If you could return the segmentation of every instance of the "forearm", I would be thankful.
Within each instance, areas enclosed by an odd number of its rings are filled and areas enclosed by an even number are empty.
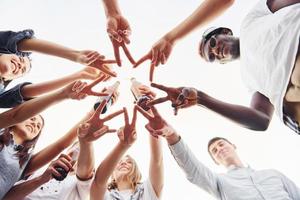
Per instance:
[[[169,147],[177,163],[184,172],[186,174],[186,178],[192,183],[212,194],[218,197],[219,193],[218,186],[218,179],[216,174],[214,173],[197,159],[186,144],[185,144],[179,136],[179,135],[175,133],[174,138],[176,137],[178,140],[175,144],[171,145],[169,143]],[[168,144],[169,142],[167,138]]]
[[[18,45],[18,50],[23,51],[33,51],[46,54],[63,58],[71,60],[76,62],[76,59],[79,52],[70,48],[51,42],[39,39],[32,38],[34,39],[25,39],[21,41]]]
[[[205,0],[191,15],[178,25],[172,30],[166,34],[166,36],[169,40],[174,41],[180,39],[198,27],[202,26],[206,24],[222,14],[227,9],[233,4],[234,0]]]
[[[24,198],[35,190],[42,185],[48,181],[42,178],[42,176],[40,176],[33,179],[19,184],[12,187],[9,191],[5,196],[3,200],[20,200],[24,199]]]
[[[83,180],[86,180],[92,177],[93,172],[94,168],[94,156],[93,143],[90,143],[79,141],[80,146],[80,150],[77,165],[77,169],[76,173],[79,178]]]
[[[198,91],[198,104],[203,106],[213,111],[234,122],[246,128],[253,130],[261,131],[266,130],[270,122],[270,117],[266,114],[260,111],[250,107],[248,107],[232,104],[226,103],[212,97],[202,92]]]
[[[96,176],[94,181],[96,184],[101,186],[106,185],[108,180],[116,166],[119,161],[125,153],[129,147],[125,146],[120,143],[117,144],[117,145],[112,151],[102,162],[99,166],[96,172]]]
[[[79,73],[77,71],[76,73],[57,79],[41,83],[26,85],[22,88],[21,92],[24,98],[27,99],[33,98],[50,92],[60,88],[79,79],[80,79]]]
[[[68,97],[61,91],[57,91],[57,92],[37,98],[33,99],[22,104],[17,107],[16,107],[5,112],[0,114],[0,128],[6,128],[23,121],[38,114],[50,106],[57,103]]]
[[[164,183],[164,172],[163,159],[163,155],[161,143],[161,138],[159,138],[157,139],[150,135],[150,160],[149,177],[153,188],[157,196],[160,198]]]
[[[103,4],[105,9],[105,13],[107,17],[110,16],[117,15],[121,15],[121,10],[119,8],[118,1],[116,0],[103,0]]]

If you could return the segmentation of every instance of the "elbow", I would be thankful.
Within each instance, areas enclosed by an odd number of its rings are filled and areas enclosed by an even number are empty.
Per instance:
[[[265,120],[261,120],[256,122],[250,127],[248,128],[255,131],[266,131],[268,129],[271,119],[263,119]]]

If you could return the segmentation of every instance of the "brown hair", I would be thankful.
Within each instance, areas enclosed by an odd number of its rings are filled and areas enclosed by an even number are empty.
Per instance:
[[[42,128],[39,133],[34,138],[30,140],[26,140],[21,144],[21,148],[17,149],[17,153],[15,154],[19,159],[19,163],[21,169],[23,166],[29,158],[31,154],[30,150],[34,149],[36,143],[39,137],[42,130]],[[7,147],[13,138],[10,132],[10,131],[13,126],[5,129],[4,130],[3,134],[0,135],[0,152],[1,152],[5,144]],[[42,116],[40,115],[41,118],[44,125],[44,120]]]
[[[131,183],[131,187],[134,191],[139,183],[140,185],[140,183],[142,176],[140,171],[138,167],[136,162],[135,161],[131,156],[127,155],[124,157],[128,157],[131,160],[133,165],[131,170],[127,176],[127,180]],[[107,189],[110,190],[114,189],[118,189],[117,183],[115,179],[112,176],[111,181],[108,185]]]

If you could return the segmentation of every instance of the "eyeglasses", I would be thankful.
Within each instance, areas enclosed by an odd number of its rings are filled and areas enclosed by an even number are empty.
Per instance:
[[[216,48],[217,44],[217,41],[215,37],[213,35],[207,42],[209,46],[208,59],[209,62],[214,62],[216,58],[215,54],[211,51],[212,49]]]

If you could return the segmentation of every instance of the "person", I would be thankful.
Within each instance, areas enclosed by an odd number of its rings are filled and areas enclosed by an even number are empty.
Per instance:
[[[194,30],[210,22],[219,16],[232,6],[235,0],[204,0],[194,12],[184,20],[171,30],[163,36],[152,46],[150,50],[146,55],[139,59],[133,67],[136,67],[142,63],[147,60],[151,60],[149,80],[152,82],[153,81],[154,71],[155,67],[166,63],[172,52],[174,45],[185,36]]]
[[[224,138],[218,137],[211,139],[208,144],[208,151],[215,163],[223,166],[227,168],[228,172],[226,173],[219,174],[212,171],[199,161],[184,142],[182,138],[171,125],[169,125],[156,110],[155,117],[150,115],[142,109],[138,107],[138,111],[142,113],[146,118],[150,120],[149,128],[154,136],[165,138],[168,144],[172,154],[177,163],[184,172],[189,181],[218,199],[223,200],[232,199],[236,200],[253,199],[257,200],[270,199],[274,200],[291,199],[295,200],[300,198],[300,188],[296,186],[294,182],[289,179],[283,174],[274,169],[258,170],[252,169],[251,167],[244,165],[236,151],[236,146],[228,140]]]
[[[53,161],[43,173],[37,172],[24,181],[21,181],[11,188],[9,192],[5,195],[4,200],[11,200],[22,199],[26,200],[43,199],[73,199],[84,200],[89,196],[90,186],[93,179],[94,171],[94,163],[93,142],[107,133],[117,131],[109,128],[105,129],[106,125],[102,124],[99,129],[95,130],[91,128],[96,123],[102,122],[102,120],[98,118],[107,102],[103,101],[96,111],[91,112],[83,119],[68,133],[70,139],[71,134],[74,141],[74,136],[78,136],[78,140],[68,149],[66,154],[61,154],[57,160]],[[68,174],[64,179],[59,181],[52,178],[56,177],[61,177],[61,171],[57,169],[58,167],[63,168]],[[123,110],[107,115],[105,119],[109,120],[123,113]],[[56,142],[54,146],[57,147],[58,143]],[[44,153],[44,156],[49,156]],[[67,142],[70,141],[63,139]]]
[[[94,85],[101,81],[100,78],[89,85],[80,81],[73,82],[64,88],[50,94],[37,98],[33,99],[5,112],[0,114],[0,150],[0,169],[1,167],[0,176],[0,196],[1,200],[5,194],[22,175],[25,171],[25,166],[27,174],[31,172],[28,168],[35,168],[42,161],[38,159],[31,159],[33,149],[37,141],[44,123],[43,119],[38,114],[50,106],[61,101],[69,98],[76,99],[81,99],[89,95],[95,94],[91,90]],[[98,93],[102,95],[108,95],[105,93]]]
[[[126,45],[130,43],[129,37],[131,33],[131,29],[129,23],[125,17],[122,14],[118,4],[117,0],[102,0],[103,3],[107,20],[107,32],[111,41],[112,45],[113,45],[114,55],[118,66],[121,66],[120,50],[120,46],[122,48],[125,54],[129,61],[133,64],[135,64],[135,61],[131,54]]]
[[[105,60],[104,56],[99,54],[97,51],[89,50],[84,50],[78,51],[58,44],[43,40],[35,38],[34,35],[34,31],[30,29],[25,30],[16,32],[12,31],[0,31],[0,94],[5,91],[5,89],[12,80],[22,76],[26,73],[30,71],[31,66],[31,62],[29,56],[31,53],[33,51],[46,54],[63,58],[88,66],[94,67],[98,69],[111,76],[115,77],[117,74],[110,69],[104,64],[111,64],[116,62],[113,60]],[[15,85],[15,89],[23,87],[27,83],[23,83],[16,86]]]
[[[135,126],[137,115],[137,111],[135,106],[133,113],[133,117],[130,124],[126,108],[124,108],[124,113],[125,125],[118,130],[119,143],[115,147],[106,157],[101,163],[98,168],[91,188],[90,196],[91,200],[97,199],[104,200],[122,199],[127,200],[131,199],[134,200],[155,200],[160,199],[163,187],[163,159],[161,143],[160,139],[150,136],[150,145],[151,153],[149,173],[149,178],[145,181],[141,183],[141,174],[135,160],[129,155],[124,156],[125,152],[132,146],[137,137]],[[142,87],[139,91],[145,95],[149,93],[149,88]]]
[[[168,89],[164,87],[170,98],[162,99],[155,102],[163,102],[170,99],[176,109],[198,104],[220,114],[225,117],[249,129],[263,131],[267,129],[269,125],[275,110],[280,119],[286,125],[298,134],[300,133],[299,122],[300,122],[298,105],[299,101],[298,79],[299,75],[299,35],[300,26],[297,22],[300,5],[299,3],[286,7],[282,8],[280,18],[276,13],[272,14],[268,8],[265,0],[261,0],[246,17],[241,28],[241,38],[234,37],[232,32],[229,28],[221,27],[210,28],[204,33],[199,46],[199,53],[201,57],[210,62],[216,61],[222,63],[226,63],[240,58],[242,64],[241,69],[242,78],[252,95],[252,99],[249,107],[231,104],[223,102],[193,88],[185,88],[181,94],[183,87]],[[254,26],[262,21],[266,24],[263,29],[255,29]],[[287,28],[281,29],[283,25]],[[282,31],[291,29],[293,31]],[[182,99],[176,101],[177,97]],[[186,106],[182,101],[186,101]]]

